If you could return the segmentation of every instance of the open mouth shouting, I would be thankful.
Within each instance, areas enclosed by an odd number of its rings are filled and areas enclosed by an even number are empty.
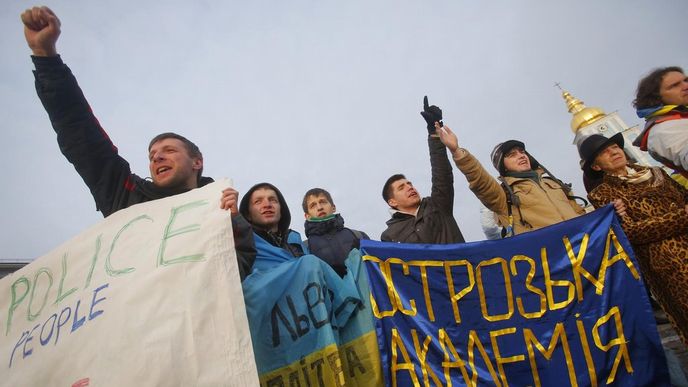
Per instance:
[[[161,166],[155,169],[155,174],[158,179],[163,179],[168,176],[172,173],[172,168],[169,166]]]

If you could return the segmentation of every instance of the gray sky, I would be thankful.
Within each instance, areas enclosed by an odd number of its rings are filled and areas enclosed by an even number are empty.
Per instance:
[[[389,175],[404,172],[426,196],[430,191],[430,172],[425,125],[420,113],[423,94],[444,110],[445,123],[458,133],[460,144],[476,155],[492,171],[488,154],[495,144],[511,137],[523,140],[532,154],[562,180],[572,182],[577,193],[584,194],[568,113],[555,81],[587,104],[618,113],[629,126],[641,123],[630,106],[638,79],[654,67],[669,65],[688,66],[686,45],[688,1],[651,1],[358,1],[110,1],[60,0],[48,4],[63,22],[58,51],[74,72],[97,117],[136,174],[147,176],[147,141],[161,131],[177,131],[195,141],[204,153],[206,176],[232,178],[241,193],[260,181],[270,181],[284,192],[292,212],[292,228],[303,232],[301,201],[304,191],[317,186],[329,189],[347,224],[378,239],[390,215],[379,191]],[[0,2],[0,112],[2,153],[0,160],[7,168],[0,200],[0,258],[32,258],[41,256],[101,219],[89,192],[73,168],[60,154],[47,116],[34,92],[31,60],[18,15],[33,4],[27,1],[7,0]],[[468,189],[465,179],[455,168],[455,216],[467,240],[482,240],[478,201]]]

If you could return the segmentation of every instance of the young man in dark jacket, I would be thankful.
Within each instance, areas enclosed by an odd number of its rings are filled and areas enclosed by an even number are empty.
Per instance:
[[[390,177],[383,187],[382,196],[386,203],[391,207],[392,217],[387,222],[387,229],[381,234],[381,240],[386,241],[410,243],[430,243],[434,244],[461,243],[465,241],[453,215],[454,190],[452,168],[445,148],[435,132],[434,123],[442,121],[442,112],[440,108],[434,105],[429,107],[427,97],[424,97],[424,111],[420,113],[426,121],[428,133],[428,142],[432,175],[432,189],[431,196],[422,199],[410,181],[402,174],[397,174]]]
[[[118,154],[117,149],[97,120],[70,70],[62,61],[56,50],[56,43],[60,33],[60,21],[48,7],[34,7],[21,14],[26,40],[32,51],[32,59],[36,69],[34,73],[37,93],[52,123],[61,151],[81,176],[95,199],[97,209],[106,217],[117,211],[139,203],[179,194],[212,182],[210,177],[202,177],[203,157],[198,147],[183,136],[173,133],[164,133],[153,138],[148,147],[149,169],[152,181],[146,180],[131,172],[128,162]],[[223,193],[221,208],[231,211],[238,263],[242,280],[249,272],[256,256],[250,226],[239,214],[237,207],[238,192],[228,187]]]
[[[302,206],[306,220],[304,225],[309,251],[329,264],[340,276],[346,275],[347,270],[344,263],[353,248],[359,248],[361,239],[370,239],[365,233],[344,227],[344,220],[341,215],[336,213],[336,207],[329,192],[321,188],[314,188],[307,191],[303,199]]]

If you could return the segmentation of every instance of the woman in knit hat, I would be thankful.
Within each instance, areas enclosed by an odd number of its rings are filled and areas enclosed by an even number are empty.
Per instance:
[[[475,157],[465,149],[459,147],[457,137],[449,127],[436,125],[436,130],[445,146],[449,149],[459,170],[465,175],[469,183],[469,187],[482,203],[497,215],[499,224],[504,227],[506,235],[513,235],[537,229],[570,219],[585,213],[584,209],[575,201],[569,186],[554,177],[527,152],[523,141],[511,140],[498,144],[494,149],[491,156],[493,165],[499,172],[499,181],[490,175]]]

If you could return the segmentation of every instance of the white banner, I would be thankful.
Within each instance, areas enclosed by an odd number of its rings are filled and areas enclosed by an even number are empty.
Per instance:
[[[219,208],[220,192],[231,183],[223,181],[176,196],[137,205],[117,212],[68,242],[15,273],[0,280],[0,385],[11,386],[258,386],[258,380],[233,242],[230,213]]]

